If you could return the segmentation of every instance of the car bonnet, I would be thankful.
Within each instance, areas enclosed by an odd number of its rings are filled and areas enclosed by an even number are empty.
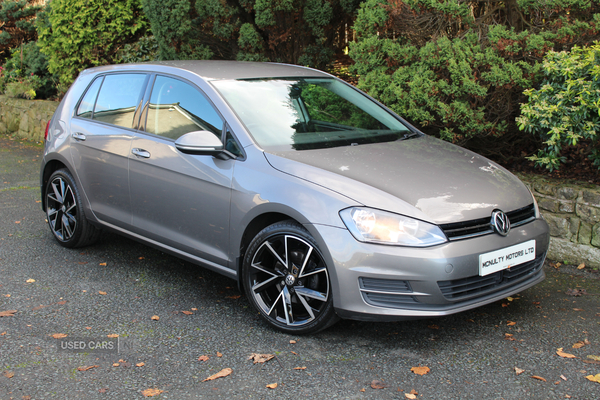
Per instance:
[[[493,210],[511,211],[531,204],[532,196],[522,182],[504,168],[480,155],[446,142],[425,135],[402,141],[299,151],[265,152],[265,156],[273,168],[326,187],[345,195],[366,206],[407,214],[439,224],[465,221],[490,216]],[[406,205],[416,208],[416,212],[407,212]]]

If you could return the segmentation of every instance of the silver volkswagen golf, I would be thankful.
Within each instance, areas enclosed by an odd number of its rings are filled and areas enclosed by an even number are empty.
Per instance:
[[[318,332],[341,318],[384,321],[442,316],[481,306],[527,289],[545,279],[542,267],[549,243],[548,228],[530,191],[504,168],[472,152],[423,134],[374,99],[331,75],[315,70],[291,65],[218,61],[174,61],[97,67],[83,71],[64,97],[46,130],[45,152],[41,169],[42,204],[52,233],[60,245],[71,248],[93,244],[101,230],[122,234],[236,280],[260,315],[275,328],[295,334]]]

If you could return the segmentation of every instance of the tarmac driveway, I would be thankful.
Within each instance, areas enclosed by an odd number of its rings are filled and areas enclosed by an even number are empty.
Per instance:
[[[38,182],[41,148],[0,135],[0,316],[0,399],[113,399],[157,398],[166,399],[225,398],[287,398],[550,399],[600,399],[600,384],[587,379],[600,373],[600,275],[585,268],[546,265],[547,279],[541,284],[518,295],[472,311],[438,319],[390,323],[343,321],[318,335],[298,337],[276,332],[262,323],[233,281],[114,234],[105,234],[96,246],[71,251],[56,244],[45,222],[40,205]],[[248,358],[254,353],[274,356],[268,361],[254,363]],[[206,380],[218,372],[228,376]]]

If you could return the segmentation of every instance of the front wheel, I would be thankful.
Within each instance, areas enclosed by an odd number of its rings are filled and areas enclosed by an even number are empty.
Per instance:
[[[73,178],[69,172],[65,169],[61,169],[54,172],[51,176],[47,184],[45,194],[45,205],[48,224],[56,240],[63,246],[69,248],[81,247],[92,243],[98,239],[100,231],[88,222],[84,214],[80,194]]]
[[[315,333],[328,327],[338,320],[333,307],[329,274],[322,255],[310,233],[295,221],[282,221],[274,224],[264,229],[252,240],[244,257],[243,274],[244,286],[249,300],[267,322],[281,331],[297,334]]]

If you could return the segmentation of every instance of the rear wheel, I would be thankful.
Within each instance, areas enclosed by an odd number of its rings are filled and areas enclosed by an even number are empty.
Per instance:
[[[74,180],[70,173],[65,169],[61,169],[54,172],[48,181],[46,188],[45,206],[48,223],[53,234],[56,239],[62,246],[70,248],[79,247],[91,244],[97,240],[101,231],[88,222],[83,212],[81,197]]]
[[[244,258],[243,275],[245,289],[249,300],[267,322],[281,331],[298,334],[313,333],[327,328],[338,320],[333,307],[329,274],[321,253],[310,233],[295,221],[282,221],[274,224],[262,230],[251,242]]]

